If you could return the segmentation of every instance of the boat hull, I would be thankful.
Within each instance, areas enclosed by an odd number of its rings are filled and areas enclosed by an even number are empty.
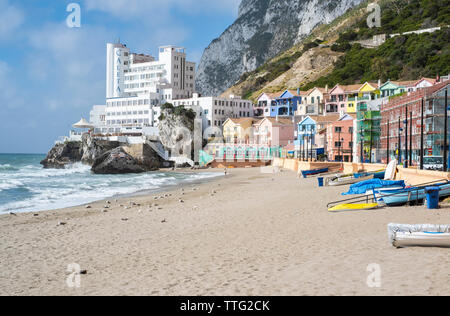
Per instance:
[[[450,247],[450,233],[444,233],[422,232],[397,232],[392,246],[399,248],[412,247]]]
[[[352,177],[347,177],[337,178],[329,181],[328,184],[330,186],[340,186],[349,185],[363,181],[369,180],[374,178],[374,175],[371,175],[367,176],[358,178]]]
[[[407,188],[409,189],[391,190],[375,190],[376,193],[385,204],[389,206],[396,206],[403,205],[410,202],[416,202],[425,199],[426,195],[425,188],[416,189],[414,188]],[[440,198],[450,196],[450,183],[445,185],[441,185],[439,186],[441,189],[439,193]]]
[[[329,170],[329,168],[322,168],[324,169],[320,169],[310,170],[302,171],[302,174],[305,179],[307,176],[316,175],[324,173],[327,173]]]

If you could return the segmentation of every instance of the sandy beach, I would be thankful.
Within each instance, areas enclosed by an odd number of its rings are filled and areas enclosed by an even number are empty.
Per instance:
[[[387,224],[392,222],[410,224],[424,223],[439,224],[450,224],[450,208],[446,206],[436,211],[429,211],[424,206],[392,208],[357,212],[330,214],[326,207],[328,202],[341,199],[340,194],[348,187],[332,188],[318,188],[316,179],[299,179],[295,173],[288,171],[275,174],[264,174],[256,169],[232,169],[226,178],[220,178],[207,183],[190,185],[164,193],[111,200],[110,208],[105,209],[106,201],[99,202],[63,210],[0,216],[0,295],[353,295],[450,295],[450,249],[430,248],[395,249],[388,243]],[[66,270],[73,262],[87,272],[82,275],[80,287],[70,288],[65,281],[71,273]],[[369,275],[367,268],[370,264],[378,264],[381,269],[381,288],[370,288],[366,282]],[[164,199],[153,199],[163,195]]]

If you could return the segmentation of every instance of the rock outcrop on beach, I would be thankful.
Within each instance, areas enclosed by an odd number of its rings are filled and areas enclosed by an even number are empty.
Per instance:
[[[82,142],[64,142],[66,143],[57,144],[50,150],[45,159],[41,161],[41,165],[42,165],[47,169],[64,169],[67,164],[77,163],[81,161],[83,154]]]
[[[157,170],[163,167],[171,167],[173,163],[164,161],[150,145],[146,144],[139,144],[129,145],[114,141],[94,139],[89,135],[85,134],[81,141],[67,142],[55,145],[50,151],[47,156],[41,163],[46,168],[51,168],[64,169],[66,165],[81,162],[84,164],[92,166],[92,172],[100,174],[115,174],[138,173]]]
[[[269,60],[306,38],[315,27],[321,24],[330,22],[363,1],[360,0],[242,0],[239,9],[239,14],[237,20],[206,48],[200,62],[196,78],[196,86],[198,91],[205,95],[219,95],[237,82],[243,74],[254,70]]]
[[[123,147],[119,147],[105,153],[99,157],[95,160],[92,166],[92,172],[96,174],[115,174],[138,173],[143,173],[151,170],[151,168],[147,168],[136,159],[134,158],[125,151]]]
[[[83,155],[81,160],[84,164],[91,165],[95,162],[94,161],[108,151],[109,151],[122,145],[117,141],[110,141],[97,139],[93,138],[88,134],[84,134],[82,138],[82,147]]]
[[[172,156],[180,156],[191,157],[192,153],[187,151],[193,149],[193,141],[192,133],[194,130],[194,122],[196,115],[192,109],[187,109],[182,106],[175,107],[171,104],[167,103],[161,107],[161,112],[160,123],[158,126],[160,140],[165,149],[170,151]]]

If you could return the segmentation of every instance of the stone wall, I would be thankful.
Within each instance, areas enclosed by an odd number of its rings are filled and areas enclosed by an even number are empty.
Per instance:
[[[346,174],[354,173],[362,171],[373,172],[385,169],[387,166],[383,164],[369,164],[347,163],[323,162],[305,162],[295,159],[275,158],[272,164],[273,166],[297,172],[316,169],[329,168],[332,173],[334,171]],[[444,172],[424,170],[420,170],[416,168],[404,168],[400,165],[397,169],[397,173],[396,180],[404,180],[409,185],[415,185],[427,183],[435,181],[450,181],[450,173]]]

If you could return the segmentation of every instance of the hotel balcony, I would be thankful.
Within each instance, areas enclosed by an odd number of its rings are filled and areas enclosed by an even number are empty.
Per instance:
[[[327,103],[326,106],[326,113],[338,113],[339,111],[339,104],[337,103]]]
[[[254,114],[256,117],[261,116],[265,115],[264,114],[264,108],[256,107],[254,109]]]

